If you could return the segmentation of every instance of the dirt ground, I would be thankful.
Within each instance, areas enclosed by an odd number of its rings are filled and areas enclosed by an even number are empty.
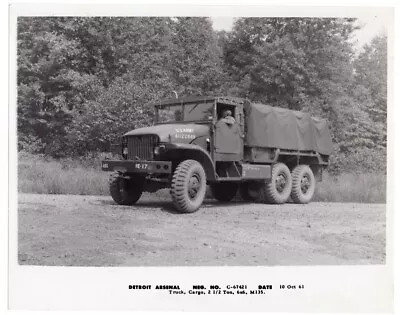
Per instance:
[[[385,235],[386,225],[385,204],[323,203],[274,205],[235,203],[220,204],[214,201],[207,201],[198,212],[191,214],[179,214],[175,212],[169,200],[161,200],[153,195],[145,194],[136,206],[117,206],[110,197],[97,196],[52,195],[19,194],[18,223],[19,263],[25,265],[110,266],[208,266],[238,265],[243,266],[272,265],[332,265],[355,264],[385,264]]]

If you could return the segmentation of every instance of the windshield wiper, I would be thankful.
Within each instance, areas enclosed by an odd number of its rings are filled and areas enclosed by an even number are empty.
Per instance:
[[[188,115],[189,114],[199,105],[201,104],[199,103],[198,103],[189,111]]]

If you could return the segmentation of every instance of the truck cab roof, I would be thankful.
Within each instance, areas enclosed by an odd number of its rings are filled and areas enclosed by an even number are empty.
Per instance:
[[[202,102],[207,103],[216,101],[218,103],[222,103],[236,106],[239,105],[244,104],[245,100],[245,99],[233,97],[223,96],[191,96],[189,97],[174,98],[163,100],[161,101],[153,104],[153,106],[165,106],[177,104],[196,103]]]

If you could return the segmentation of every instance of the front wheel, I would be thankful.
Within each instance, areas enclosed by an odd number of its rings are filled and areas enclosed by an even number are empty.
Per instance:
[[[286,202],[289,198],[291,193],[292,185],[292,177],[289,168],[285,164],[281,163],[273,164],[272,171],[272,176],[271,181],[267,182],[263,188],[264,196],[266,202],[274,204],[282,204]]]
[[[228,202],[230,201],[236,196],[238,188],[238,184],[237,183],[227,182],[217,182],[219,183],[215,183],[211,184],[211,190],[213,197],[219,201],[224,202]]]
[[[298,165],[293,169],[292,173],[293,187],[292,185],[291,196],[292,200],[296,203],[304,204],[308,203],[312,200],[315,190],[316,183],[314,175],[311,169],[308,165]]]
[[[140,176],[130,176],[132,177],[124,176],[122,173],[117,172],[110,174],[109,184],[109,188],[111,196],[116,203],[120,205],[132,205],[136,203],[140,198],[143,192],[144,178]]]
[[[174,206],[179,211],[185,213],[191,213],[197,211],[202,204],[206,193],[206,177],[205,172],[201,164],[194,160],[185,160],[178,165],[174,172],[172,180],[171,191],[171,195]]]

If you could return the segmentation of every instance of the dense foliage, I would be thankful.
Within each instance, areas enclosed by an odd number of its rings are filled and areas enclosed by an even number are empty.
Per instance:
[[[18,20],[18,148],[35,153],[44,153],[55,157],[81,155],[97,151],[105,151],[124,131],[151,124],[153,113],[150,103],[173,95],[174,90],[181,96],[219,94],[246,97],[251,100],[308,112],[329,119],[336,149],[330,170],[338,172],[345,170],[385,170],[386,149],[387,63],[387,40],[385,35],[377,36],[357,54],[351,41],[358,21],[351,19],[313,18],[237,18],[230,32],[215,32],[209,18],[189,17],[112,17],[25,17]]]

